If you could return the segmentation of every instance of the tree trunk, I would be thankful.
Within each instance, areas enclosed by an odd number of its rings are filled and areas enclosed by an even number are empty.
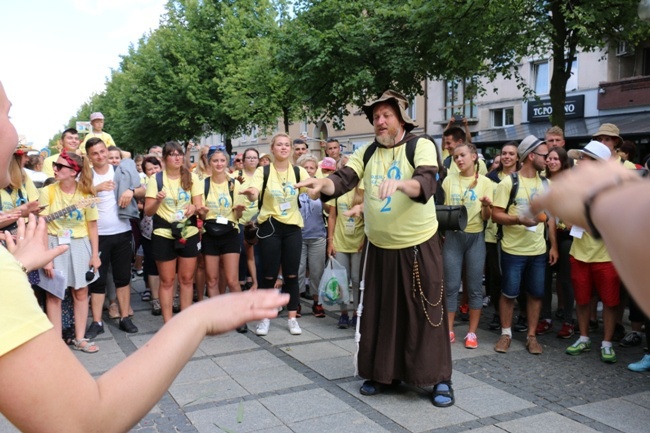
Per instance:
[[[283,117],[284,128],[284,132],[288,134],[289,132],[289,127],[290,123],[289,114],[290,112],[289,107],[285,106],[286,107],[282,107]]]
[[[566,96],[566,85],[565,68],[566,64],[564,48],[566,36],[565,19],[558,0],[551,3],[551,23],[553,27],[552,44],[552,52],[553,64],[550,88],[550,95],[552,112],[550,119],[552,126],[558,126],[564,130],[565,125],[565,115],[564,108]]]

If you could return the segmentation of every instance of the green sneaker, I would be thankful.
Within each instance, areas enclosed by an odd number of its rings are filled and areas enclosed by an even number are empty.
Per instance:
[[[606,363],[616,363],[617,361],[616,355],[612,347],[601,347],[601,360]]]
[[[579,340],[574,343],[574,344],[570,346],[566,349],[566,353],[570,355],[575,356],[580,354],[584,352],[589,352],[591,349],[591,341],[583,342]]]

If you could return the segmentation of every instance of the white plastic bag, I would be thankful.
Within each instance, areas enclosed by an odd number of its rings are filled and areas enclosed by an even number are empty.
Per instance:
[[[349,297],[348,278],[346,268],[332,257],[330,257],[323,272],[319,285],[319,303],[327,305],[345,304],[349,303]]]

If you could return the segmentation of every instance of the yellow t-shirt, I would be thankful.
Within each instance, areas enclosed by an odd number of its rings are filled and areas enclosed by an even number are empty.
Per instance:
[[[95,137],[100,138],[105,144],[107,148],[111,146],[116,146],[116,145],[110,134],[103,131],[100,133],[95,133],[91,131],[85,136],[83,141],[80,146],[80,148],[83,154],[86,154],[85,145],[88,139]]]
[[[487,168],[485,162],[481,159],[479,159],[479,174],[484,176],[488,174]],[[460,170],[455,162],[452,157],[451,164],[449,169],[449,173],[458,173],[461,171]]]
[[[341,196],[336,199],[328,201],[326,205],[336,206],[337,216],[334,231],[333,243],[336,251],[344,253],[357,253],[365,238],[364,227],[364,219],[363,215],[359,217],[348,217],[342,214],[351,209],[355,194],[355,189],[352,190]]]
[[[433,197],[425,204],[419,203],[397,190],[392,196],[380,201],[378,196],[379,186],[386,178],[395,179],[411,179],[414,171],[406,156],[406,144],[393,148],[377,147],[364,170],[363,156],[369,144],[360,148],[350,157],[347,166],[354,170],[362,182],[365,190],[364,204],[365,231],[370,242],[381,248],[390,249],[400,249],[423,243],[433,236],[438,228]],[[420,137],[415,150],[414,161],[416,166],[437,166],[436,147],[433,142]]]
[[[203,181],[208,176],[206,173],[202,172],[200,168],[197,165],[192,172],[192,173],[196,175],[199,180]]]
[[[544,237],[544,223],[541,222],[532,228],[521,225],[504,225],[503,229],[502,250],[509,254],[523,256],[531,256],[544,254],[546,251],[546,245]],[[522,215],[525,209],[529,208],[530,200],[543,191],[544,187],[540,177],[536,174],[535,178],[527,178],[519,176],[519,186],[514,202],[508,210],[508,214],[513,216]],[[511,176],[506,176],[498,185],[495,194],[494,203],[494,207],[506,208],[512,187],[512,180]],[[530,231],[534,228],[535,231]]]
[[[486,196],[492,200],[494,188],[491,180],[484,176],[479,174],[476,187],[470,189],[470,186],[475,180],[474,176],[468,177],[464,177],[457,173],[450,173],[445,179],[442,186],[445,192],[445,205],[463,205],[467,208],[468,218],[467,228],[463,231],[467,233],[480,233],[484,228],[484,223],[481,214],[482,205],[479,199]]]
[[[270,171],[266,189],[264,193],[262,208],[258,217],[258,222],[264,222],[271,217],[278,221],[288,225],[298,225],[301,229],[304,225],[302,217],[299,211],[297,198],[300,192],[306,192],[306,188],[299,191],[294,188],[296,181],[293,166],[289,165],[288,170],[282,173],[277,172],[273,164],[270,164]],[[256,171],[253,180],[252,186],[262,194],[263,178],[263,167],[259,167]],[[309,175],[304,168],[299,167],[301,180],[308,179]]]
[[[5,212],[20,206],[30,201],[39,200],[39,192],[30,178],[26,175],[25,182],[21,188],[13,190],[10,195],[5,189],[0,189],[0,199],[2,203],[2,210]]]
[[[623,162],[624,169],[625,168],[633,170],[636,170],[637,168],[635,164],[630,161],[627,160]],[[620,158],[619,156],[619,160],[620,162]]]
[[[493,243],[497,243],[497,224],[493,222],[492,218],[490,218],[487,223],[485,230],[485,242]],[[495,194],[498,183],[492,181],[493,193]],[[498,176],[501,181],[504,176],[503,172],[498,172]]]
[[[77,209],[70,212],[59,218],[54,219],[48,223],[48,234],[56,236],[61,236],[70,230],[71,237],[76,239],[88,237],[87,221],[95,221],[99,219],[99,212],[95,203],[83,209]],[[75,204],[85,198],[92,197],[91,195],[81,193],[78,187],[73,194],[69,194],[62,191],[58,182],[41,189],[39,201],[41,206],[47,205],[39,215],[44,216],[52,214],[60,210]]]
[[[572,256],[577,260],[587,263],[591,263],[612,262],[603,241],[595,239],[588,233],[584,232],[581,238],[574,237],[570,251],[570,255]]]
[[[163,170],[163,184],[162,191],[166,191],[166,197],[161,202],[156,214],[166,221],[171,223],[173,222],[184,223],[187,219],[184,215],[185,210],[192,202],[192,198],[196,196],[203,196],[204,183],[198,179],[197,175],[192,172],[192,185],[189,193],[182,188],[180,176],[178,179],[169,179],[166,172]],[[158,193],[157,181],[154,174],[148,182],[145,197],[155,199]],[[174,240],[171,229],[161,228],[156,228],[153,233],[159,236]],[[198,228],[191,226],[187,230],[187,238],[198,234]]]
[[[237,220],[233,208],[233,200],[230,193],[230,188],[233,188],[233,194],[236,198],[240,190],[239,184],[236,180],[232,182],[227,181],[219,184],[214,183],[214,181],[210,180],[210,190],[208,196],[203,195],[204,204],[209,210],[205,219],[215,219],[218,217],[225,217],[230,221],[237,225]],[[204,189],[205,187],[205,181],[203,181]]]
[[[18,263],[10,253],[4,248],[0,246],[0,275],[2,275],[2,287],[0,291],[0,357],[53,327],[47,317],[40,308],[34,295],[26,276]]]
[[[240,224],[245,224],[251,220],[258,212],[258,201],[256,200],[251,202],[247,199],[245,195],[237,194],[235,196],[235,205],[242,205],[246,206],[239,221]],[[238,190],[241,191],[247,189],[253,185],[253,180],[254,176],[249,176],[244,172],[242,176],[244,180],[240,185],[238,181],[236,181],[239,185]]]

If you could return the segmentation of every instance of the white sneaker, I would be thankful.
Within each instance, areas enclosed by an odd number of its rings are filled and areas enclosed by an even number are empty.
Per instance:
[[[288,318],[288,324],[289,332],[293,335],[299,335],[303,332],[302,331],[297,321],[298,320],[294,318],[290,318],[289,320]]]
[[[256,335],[260,336],[264,336],[268,335],[269,330],[270,326],[270,320],[268,319],[264,319],[258,323],[256,329]]]

